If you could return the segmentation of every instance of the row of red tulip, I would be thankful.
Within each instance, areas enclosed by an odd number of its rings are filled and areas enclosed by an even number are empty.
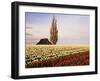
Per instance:
[[[65,56],[58,57],[49,59],[47,60],[35,62],[33,61],[32,63],[28,64],[26,64],[26,68],[30,68],[43,67],[52,67],[65,66],[76,66],[85,65],[89,65],[89,52],[82,52],[84,53],[76,54],[72,54]]]

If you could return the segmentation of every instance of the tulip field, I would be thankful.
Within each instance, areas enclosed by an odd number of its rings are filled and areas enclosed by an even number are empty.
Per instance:
[[[51,67],[66,66],[78,66],[85,65],[89,65],[89,46],[87,45],[26,45],[25,54],[25,67],[27,68],[46,67]]]

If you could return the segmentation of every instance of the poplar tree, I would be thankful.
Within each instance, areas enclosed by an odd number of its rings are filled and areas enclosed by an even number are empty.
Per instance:
[[[58,34],[57,25],[57,21],[53,15],[53,17],[52,22],[50,30],[50,40],[52,44],[56,44],[58,39]]]

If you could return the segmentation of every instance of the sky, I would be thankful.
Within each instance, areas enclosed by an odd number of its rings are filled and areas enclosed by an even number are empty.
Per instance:
[[[49,13],[39,13],[29,12],[25,12],[25,20],[26,36],[26,44],[37,44],[35,43],[39,42],[40,39],[44,38],[48,38],[49,41],[50,35],[50,30],[53,17],[54,15],[57,21],[58,37],[57,45],[58,44],[89,44],[89,34],[90,30],[89,32],[90,22],[90,16],[88,15],[70,14],[63,14],[55,13],[57,14]]]

